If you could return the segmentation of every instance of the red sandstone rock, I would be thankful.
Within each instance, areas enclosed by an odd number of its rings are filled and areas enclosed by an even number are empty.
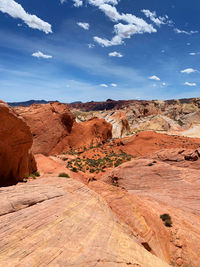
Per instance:
[[[29,174],[36,170],[36,164],[33,155],[29,152],[33,142],[30,129],[22,118],[19,117],[7,104],[0,100],[0,186],[11,184],[23,179],[26,174]]]
[[[103,119],[95,118],[93,118],[89,120],[81,123],[74,123],[72,130],[70,135],[65,137],[55,148],[53,151],[55,153],[59,153],[64,151],[68,151],[69,149],[88,148],[105,142],[112,138],[112,125]]]
[[[62,141],[62,139],[70,133],[74,122],[74,118],[72,114],[67,107],[63,104],[54,102],[56,103],[45,104],[39,105],[33,105],[29,107],[18,107],[14,109],[22,116],[30,127],[33,135],[34,140],[32,149],[34,154],[42,154],[47,155],[51,154],[52,150]]]

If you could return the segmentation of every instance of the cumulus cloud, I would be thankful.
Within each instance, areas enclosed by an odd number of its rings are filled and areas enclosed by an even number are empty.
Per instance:
[[[118,1],[114,2],[110,1],[103,1],[105,0],[99,1],[89,0],[89,4],[94,4],[99,7],[99,8],[111,21],[116,22],[120,22],[120,23],[114,25],[114,30],[115,36],[110,40],[96,36],[94,37],[94,41],[98,43],[99,45],[107,47],[110,46],[116,45],[120,45],[124,43],[123,39],[128,38],[132,38],[130,37],[134,34],[152,33],[158,31],[150,24],[149,24],[144,20],[132,14],[126,14],[122,13],[120,14],[114,5],[118,3]],[[123,24],[119,21],[122,21],[128,24]]]
[[[192,87],[196,86],[196,83],[185,82],[184,85],[191,86]]]
[[[32,54],[33,58],[34,57],[48,59],[52,58],[52,56],[51,55],[47,55],[39,51]]]
[[[95,42],[96,42],[102,46],[109,47],[109,46],[120,45],[124,43],[123,39],[130,38],[131,38],[132,35],[137,34],[142,34],[146,32],[150,33],[158,31],[151,26],[152,25],[146,27],[143,25],[129,24],[125,24],[119,23],[115,25],[114,26],[114,31],[116,35],[110,40],[102,38],[96,36],[93,38]]]
[[[46,33],[46,34],[51,33],[52,33],[51,25],[48,23],[39,18],[35,15],[32,15],[26,12],[22,6],[13,0],[0,0],[0,10],[1,12],[9,14],[10,16],[14,18],[23,20],[25,24],[27,24],[30,28],[37,29]]]
[[[109,85],[102,83],[104,84],[100,84],[101,87],[103,87],[107,88],[108,86]]]
[[[90,26],[89,23],[79,22],[77,22],[77,25],[86,30],[89,30]]]
[[[154,75],[152,76],[150,76],[149,79],[152,80],[160,81],[160,78],[158,76]]]
[[[148,18],[158,26],[159,26],[166,23],[167,18],[168,18],[167,16],[161,17],[160,15],[158,18],[155,11],[151,12],[152,11],[144,9],[140,11],[143,12],[147,18]]]
[[[180,73],[184,73],[188,74],[196,72],[196,70],[192,68],[188,68],[180,71],[182,72]]]
[[[113,83],[109,84],[113,87],[117,87],[117,84]]]
[[[120,58],[124,56],[120,53],[115,51],[114,52],[110,52],[109,55],[111,57],[119,57]]]
[[[175,33],[180,34],[185,34],[190,35],[198,33],[198,31],[191,31],[193,30],[189,31],[181,30],[177,28],[174,28]]]

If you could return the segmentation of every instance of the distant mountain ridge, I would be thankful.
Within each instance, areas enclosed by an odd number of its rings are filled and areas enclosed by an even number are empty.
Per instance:
[[[11,106],[29,106],[33,104],[47,104],[51,102],[52,102],[52,101],[40,100],[28,100],[30,101],[18,102],[8,102],[8,105]],[[56,100],[57,101],[53,101],[54,102],[60,102]]]

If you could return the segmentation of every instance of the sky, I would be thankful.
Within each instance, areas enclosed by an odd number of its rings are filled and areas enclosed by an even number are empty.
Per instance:
[[[37,0],[0,0],[0,99],[9,102],[26,101],[32,99],[56,100],[69,103],[75,101],[103,101],[109,98],[114,100],[125,99],[171,99],[195,97],[200,97],[200,23],[199,18],[200,0],[170,0],[166,1],[154,0]]]

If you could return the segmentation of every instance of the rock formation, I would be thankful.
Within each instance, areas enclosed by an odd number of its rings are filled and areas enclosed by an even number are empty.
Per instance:
[[[70,134],[74,122],[74,118],[72,114],[66,106],[66,105],[59,103],[55,102],[53,103],[37,105],[33,105],[29,107],[15,107],[16,112],[22,116],[30,127],[34,140],[32,150],[34,154],[39,154],[50,155],[53,149],[59,144],[65,136]]]
[[[81,123],[74,123],[72,130],[70,135],[65,137],[55,148],[53,151],[54,153],[58,153],[62,151],[69,151],[69,149],[85,149],[91,147],[96,146],[105,142],[112,138],[112,126],[109,122],[108,124],[104,119],[94,118],[91,119]]]
[[[0,186],[16,183],[17,181],[22,180],[24,176],[36,171],[36,164],[33,155],[29,152],[33,141],[30,129],[22,118],[19,117],[7,104],[0,100]]]

